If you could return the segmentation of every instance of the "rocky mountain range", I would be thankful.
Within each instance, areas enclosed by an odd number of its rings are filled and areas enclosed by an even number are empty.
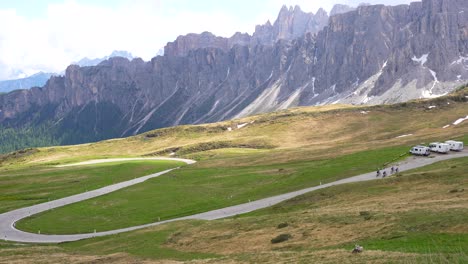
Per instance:
[[[29,89],[32,87],[40,87],[44,86],[51,76],[56,75],[63,75],[64,71],[60,73],[49,73],[41,72],[25,77],[16,79],[6,80],[0,81],[0,93],[6,93],[14,90],[21,89]],[[76,62],[71,63],[82,67],[89,66],[95,66],[104,61],[109,59],[113,57],[122,57],[126,58],[130,60],[134,58],[130,52],[126,51],[113,51],[110,55],[105,57],[99,58],[90,59],[86,57]]]
[[[340,103],[373,104],[400,102],[415,98],[436,97],[451,91],[468,80],[468,0],[424,0],[406,5],[393,6],[375,5],[362,5],[353,10],[339,9],[330,17],[320,10],[315,14],[302,12],[299,8],[282,8],[276,22],[257,26],[254,35],[237,33],[230,38],[217,37],[207,32],[182,36],[165,47],[164,56],[157,56],[147,63],[140,59],[111,58],[94,67],[68,66],[65,76],[52,76],[44,87],[12,92],[0,96],[0,123],[3,127],[18,128],[26,125],[37,126],[47,124],[63,144],[78,143],[131,135],[157,128],[185,124],[213,122],[296,106]]]
[[[209,32],[204,32],[200,34],[189,34],[184,36],[180,36],[173,42],[168,42],[164,49],[164,54],[171,56],[186,56],[190,50],[201,48],[213,47],[221,49],[227,52],[236,45],[247,46],[252,48],[258,45],[273,45],[279,40],[293,40],[303,36],[307,33],[316,34],[327,25],[329,17],[326,11],[320,8],[316,14],[303,12],[299,6],[289,7],[283,6],[280,11],[276,20],[273,24],[269,21],[262,25],[256,26],[255,31],[252,36],[246,33],[237,32],[231,38],[225,38],[216,36]],[[343,5],[338,5],[333,9],[336,14],[350,11],[353,8]]]
[[[102,57],[103,58],[97,58],[91,59],[86,57],[76,62],[71,63],[82,67],[91,66],[95,66],[104,61],[114,57],[121,57],[129,59],[127,60],[131,60],[134,58],[132,54],[130,52],[126,51],[114,50],[110,55]]]
[[[45,85],[45,84],[49,78],[53,75],[55,75],[53,73],[49,73],[39,72],[28,77],[10,80],[8,80],[0,81],[0,93],[4,93],[19,89],[29,89],[29,88],[37,86],[37,87]]]

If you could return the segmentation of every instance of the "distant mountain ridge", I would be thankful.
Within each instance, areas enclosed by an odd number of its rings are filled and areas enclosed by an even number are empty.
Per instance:
[[[64,73],[48,73],[40,72],[30,76],[22,78],[9,80],[0,81],[0,93],[5,93],[20,89],[29,89],[33,87],[40,87],[44,86],[51,76],[57,75],[61,75]],[[123,57],[132,60],[134,57],[130,52],[126,51],[113,51],[110,55],[102,58],[98,58],[92,59],[84,58],[76,62],[72,63],[83,67],[86,66],[95,66],[104,61],[110,58],[115,57]]]
[[[390,6],[378,5],[362,5],[355,10],[331,16],[327,25],[316,33],[310,31],[294,39],[294,33],[312,27],[296,27],[298,31],[288,31],[296,25],[293,21],[312,21],[310,16],[306,19],[298,19],[296,8],[283,8],[278,18],[260,38],[256,30],[249,42],[229,46],[229,38],[220,38],[208,33],[181,38],[166,47],[164,56],[157,56],[147,63],[140,59],[129,60],[118,57],[107,60],[94,67],[68,66],[65,76],[53,76],[44,87],[18,91],[0,96],[0,124],[5,127],[14,128],[52,124],[49,129],[64,144],[87,142],[108,138],[131,135],[158,128],[184,124],[212,122],[298,106],[340,103],[371,104],[402,102],[410,99],[435,97],[449,92],[468,81],[468,0],[424,0],[407,5]],[[256,34],[263,44],[256,44],[251,41]],[[237,43],[248,37],[238,33]],[[270,36],[279,37],[276,42],[270,43]],[[287,33],[281,33],[281,28],[288,28]]]
[[[0,92],[4,93],[19,89],[28,89],[32,87],[39,87],[44,86],[49,78],[55,74],[51,73],[48,73],[40,72],[31,76],[24,78],[14,80],[10,80],[0,81]]]
[[[90,59],[86,57],[82,59],[77,62],[73,62],[70,64],[77,65],[82,67],[91,66],[95,66],[104,61],[114,57],[121,57],[126,58],[130,60],[134,59],[133,55],[130,52],[126,51],[113,51],[109,56],[101,57],[103,58],[98,58]]]

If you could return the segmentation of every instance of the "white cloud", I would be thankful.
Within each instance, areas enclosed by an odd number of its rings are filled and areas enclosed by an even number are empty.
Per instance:
[[[298,4],[306,11],[314,11],[324,4],[328,10],[337,1],[281,0],[266,0],[255,2],[256,9],[253,16],[242,13],[243,7],[255,4],[246,0],[239,0],[237,10],[201,8],[194,10],[187,8],[189,2],[185,0],[142,0],[136,1],[122,0],[111,7],[103,5],[93,5],[71,0],[65,0],[62,2],[49,4],[45,15],[37,18],[29,18],[21,16],[13,9],[0,10],[0,75],[0,79],[10,78],[16,75],[16,70],[21,69],[27,74],[32,74],[38,71],[60,72],[71,62],[86,57],[93,58],[106,56],[114,50],[126,50],[146,60],[151,58],[169,41],[173,41],[177,36],[192,32],[197,33],[208,31],[221,36],[229,36],[238,31],[252,33],[256,24],[263,24],[268,19],[274,21],[282,4],[293,5]],[[397,1],[409,2],[405,0],[392,0]],[[358,2],[353,0],[343,2]]]

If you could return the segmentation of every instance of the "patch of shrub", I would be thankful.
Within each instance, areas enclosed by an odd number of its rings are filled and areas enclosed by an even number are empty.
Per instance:
[[[0,157],[0,164],[3,162],[10,160],[26,157],[28,156],[36,153],[39,152],[39,149],[35,148],[26,148],[28,149],[24,149],[16,151],[6,154],[1,154]]]
[[[463,189],[453,189],[448,192],[452,193],[462,192],[465,190]]]
[[[227,130],[228,129],[223,126],[206,126],[203,125],[199,126],[181,126],[177,127],[163,128],[148,132],[144,134],[144,137],[149,138],[154,138],[166,136],[171,135],[189,133],[206,133],[210,134],[217,133],[221,133]]]
[[[191,145],[176,147],[164,149],[153,153],[147,154],[144,156],[165,155],[173,152],[179,155],[184,155],[199,152],[218,149],[229,148],[242,148],[265,149],[270,149],[275,147],[275,146],[266,142],[257,140],[252,142],[242,142],[222,141],[218,141],[199,143]]]
[[[287,227],[289,224],[286,222],[282,223],[281,223],[276,227],[279,229]]]
[[[359,215],[365,219],[366,220],[370,220],[372,217],[371,213],[368,211],[361,211],[360,210]]]
[[[281,234],[276,237],[272,239],[271,238],[271,243],[274,244],[283,242],[288,240],[293,237],[289,234]]]

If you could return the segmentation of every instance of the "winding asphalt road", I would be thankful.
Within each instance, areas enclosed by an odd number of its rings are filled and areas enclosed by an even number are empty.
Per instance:
[[[173,170],[173,169],[168,170],[131,180],[112,185],[95,190],[40,204],[23,208],[0,214],[0,239],[11,241],[37,243],[56,243],[79,240],[99,236],[103,236],[125,232],[162,224],[170,222],[190,219],[209,220],[220,219],[253,211],[271,206],[303,194],[316,190],[346,183],[359,182],[373,180],[377,179],[374,172],[363,174],[348,178],[288,193],[258,200],[247,203],[183,217],[142,225],[126,228],[102,232],[82,234],[66,235],[51,235],[37,234],[21,231],[15,228],[15,223],[22,219],[45,211],[99,196],[136,184],[140,183],[152,178],[160,176]],[[439,161],[468,156],[468,149],[461,152],[453,152],[449,154],[432,156],[431,158],[423,157],[411,157],[399,163],[399,168],[400,172],[428,165]],[[188,164],[196,163],[192,160],[169,158],[157,158],[164,160],[175,160],[184,162]]]

